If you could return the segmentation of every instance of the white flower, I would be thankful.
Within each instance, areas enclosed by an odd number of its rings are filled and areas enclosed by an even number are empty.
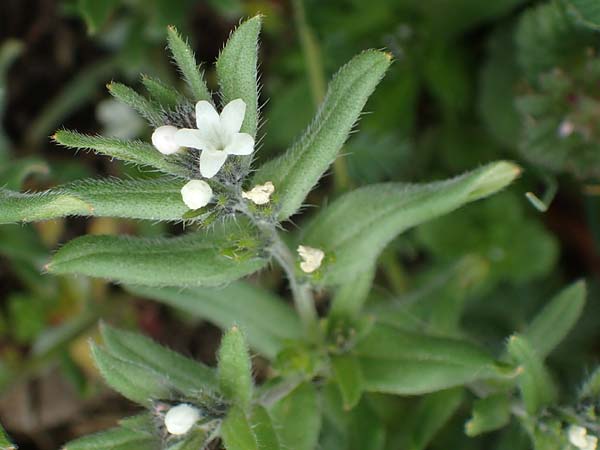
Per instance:
[[[170,125],[166,125],[158,128],[154,131],[151,138],[154,146],[156,148],[163,154],[168,155],[173,154],[180,150],[180,146],[175,142],[175,135],[178,130],[176,127]]]
[[[204,207],[209,203],[213,196],[213,192],[209,184],[202,180],[191,180],[182,187],[181,192],[183,201],[190,209],[195,210]]]
[[[167,430],[170,434],[177,435],[182,435],[187,433],[200,418],[199,410],[191,405],[182,403],[169,409],[164,418],[164,423]]]
[[[321,249],[314,248],[307,246],[299,245],[297,251],[302,260],[300,264],[300,268],[306,273],[312,273],[320,267],[324,257],[324,253]]]
[[[269,203],[271,196],[275,190],[275,188],[272,182],[269,181],[261,185],[257,185],[247,192],[245,191],[242,192],[242,197],[249,200],[258,205],[263,205]]]
[[[587,429],[583,427],[576,425],[571,425],[568,430],[568,434],[569,442],[576,447],[582,450],[596,450],[598,441],[598,438],[595,436],[587,434]]]
[[[559,137],[564,138],[569,137],[575,130],[575,125],[570,120],[566,119],[564,120],[563,120],[559,126],[558,133]]]
[[[175,142],[180,146],[202,150],[200,158],[200,172],[204,178],[212,178],[221,168],[229,155],[250,155],[254,149],[254,140],[251,135],[239,132],[245,116],[246,104],[242,99],[236,99],[227,104],[219,115],[213,106],[208,101],[199,101],[196,105],[196,119],[197,129],[180,129],[175,135]]]

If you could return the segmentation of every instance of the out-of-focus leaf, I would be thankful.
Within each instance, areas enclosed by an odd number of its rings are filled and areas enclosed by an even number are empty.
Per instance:
[[[266,447],[262,447],[259,443],[257,438],[247,417],[241,407],[234,406],[228,413],[221,426],[221,435],[227,450],[271,450]]]
[[[261,269],[268,262],[257,253],[260,243],[249,231],[245,232],[241,226],[232,228],[226,225],[207,232],[191,233],[182,237],[154,239],[138,238],[122,236],[86,236],[70,241],[57,252],[47,266],[47,271],[58,274],[78,274],[107,279],[117,282],[150,286],[219,286],[235,280]]]
[[[509,353],[512,357],[520,366],[520,372],[518,376],[518,383],[528,414],[536,414],[541,408],[550,404],[556,397],[556,392],[551,378],[544,365],[542,360],[530,343],[523,337],[515,335],[509,339],[507,347]]]
[[[592,398],[597,398],[600,394],[600,367],[597,367],[588,377],[583,384],[577,396],[581,399]]]
[[[234,326],[225,333],[222,339],[218,354],[218,374],[221,391],[227,399],[240,406],[243,411],[247,411],[251,400],[253,391],[252,368],[249,353],[245,339],[242,332],[238,327]]]
[[[387,393],[401,395],[413,395],[433,392],[483,379],[501,378],[512,375],[509,369],[501,366],[487,353],[475,345],[463,340],[433,336],[411,331],[404,331],[387,325],[377,324],[371,331],[354,349],[354,354],[360,359],[366,391]]]
[[[511,414],[510,405],[510,398],[505,394],[495,394],[479,400],[475,401],[473,406],[472,417],[465,425],[465,431],[468,436],[474,436],[499,429],[505,426],[509,423]]]
[[[371,289],[375,273],[374,266],[361,273],[353,280],[340,286],[336,292],[331,305],[329,316],[333,319],[345,317],[346,318],[355,318],[359,315]]]
[[[460,207],[464,204],[487,196],[509,185],[520,173],[519,167],[509,162],[497,162],[449,180],[429,184],[413,185],[395,183],[379,184],[363,187],[344,195],[322,210],[308,227],[302,243],[323,250],[326,256],[321,268],[313,275],[313,281],[325,284],[342,284],[354,279],[360,273],[373,265],[378,255],[389,242],[405,230]]]
[[[16,448],[11,442],[7,434],[2,426],[0,424],[0,450],[16,450]]]
[[[141,449],[154,450],[159,450],[159,440],[151,434],[141,432],[123,427],[117,427],[109,430],[86,436],[70,442],[64,446],[64,450],[137,450]]]
[[[35,193],[20,193],[0,188],[0,223],[28,222],[46,220],[75,215],[82,216],[131,218],[153,220],[180,221],[189,208],[183,203],[180,192],[184,182],[170,179],[134,180],[121,180],[120,179],[86,180],[56,187],[46,191]]]
[[[279,298],[267,291],[253,286],[248,283],[230,283],[225,287],[213,289],[201,288],[195,289],[167,288],[152,288],[137,286],[127,286],[128,290],[137,295],[156,300],[179,309],[192,316],[211,321],[225,331],[236,324],[243,330],[251,348],[270,358],[274,358],[284,345],[285,340],[298,340],[303,336],[302,327],[297,316],[292,309]]]
[[[104,24],[119,4],[118,0],[78,0],[78,5],[79,11],[85,20],[89,31],[91,34],[95,34]]]
[[[121,160],[125,162],[154,168],[169,175],[184,176],[187,172],[183,165],[179,163],[177,157],[167,156],[163,155],[159,152],[149,143],[138,141],[124,140],[99,136],[89,136],[74,132],[64,130],[60,130],[52,137],[56,142],[66,147],[74,149],[91,150],[97,153]]]
[[[596,30],[600,30],[600,3],[595,0],[563,0],[567,7],[568,12],[572,14],[578,21],[586,26]]]
[[[255,136],[258,123],[258,94],[257,65],[258,37],[261,27],[261,16],[256,16],[244,22],[234,31],[220,54],[216,64],[217,75],[224,105],[235,99],[241,98],[246,103],[246,110],[243,123],[240,131]]]
[[[282,449],[307,450],[314,450],[317,444],[322,420],[322,413],[318,395],[314,386],[309,383],[302,383],[286,396],[269,408],[275,430],[279,433],[280,444]]]
[[[335,379],[342,395],[345,410],[352,409],[360,400],[363,390],[363,378],[360,364],[356,357],[352,355],[339,355],[331,357],[332,365]]]
[[[164,373],[168,375],[172,383],[182,392],[209,390],[215,390],[217,385],[216,376],[214,370],[197,361],[194,361],[155,343],[150,339],[142,335],[117,329],[104,324],[101,329],[104,343],[113,356],[141,365],[145,365],[159,373]]]
[[[586,286],[584,281],[578,281],[560,292],[540,311],[523,334],[523,335],[531,345],[539,357],[543,359],[562,341],[578,320],[585,304],[586,292]]]
[[[255,178],[257,184],[272,180],[276,191],[273,201],[279,209],[278,219],[285,220],[300,208],[306,197],[336,157],[369,97],[391,63],[391,55],[379,51],[369,50],[357,55],[339,71],[330,83],[327,95],[317,115],[300,140],[281,156],[262,166],[258,171]]]
[[[164,114],[161,112],[160,105],[155,104],[141,95],[131,88],[120,83],[112,82],[106,86],[111,94],[118,100],[134,109],[151,124],[155,127],[158,127],[165,124]]]

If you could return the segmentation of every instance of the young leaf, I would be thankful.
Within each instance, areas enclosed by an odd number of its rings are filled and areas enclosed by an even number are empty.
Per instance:
[[[267,291],[243,282],[236,282],[221,288],[212,289],[202,288],[191,289],[171,288],[156,288],[136,286],[128,286],[127,289],[134,294],[161,302],[179,309],[192,316],[207,320],[225,330],[237,324],[242,328],[251,348],[272,360],[282,348],[286,340],[299,340],[303,337],[302,327],[298,318],[292,309],[279,298]]]
[[[359,315],[371,289],[375,273],[375,267],[371,266],[348,282],[339,287],[333,299],[329,315],[332,318],[338,318],[342,317],[351,318],[355,318]]]
[[[267,447],[260,446],[254,431],[245,413],[241,408],[234,406],[228,413],[221,426],[221,436],[227,450],[272,450]]]
[[[211,102],[211,95],[203,79],[201,71],[197,64],[193,51],[187,42],[180,37],[175,27],[169,26],[167,32],[167,39],[169,48],[172,54],[173,58],[190,89],[195,101],[206,100]]]
[[[362,395],[363,389],[363,378],[360,364],[357,358],[352,355],[338,355],[331,358],[334,375],[341,393],[344,405],[344,409],[349,410],[353,408],[359,401]]]
[[[113,138],[98,136],[89,136],[74,132],[63,130],[56,132],[53,138],[57,143],[69,148],[87,150],[92,150],[97,153],[109,156],[123,161],[154,168],[164,173],[181,177],[186,176],[187,172],[183,164],[179,163],[176,157],[168,156],[163,155],[150,144],[140,141],[131,141]]]
[[[511,163],[502,161],[494,163],[452,179],[428,184],[412,185],[397,183],[376,184],[357,189],[342,196],[320,212],[308,227],[302,244],[321,249],[325,254],[325,260],[313,281],[331,285],[347,283],[356,278],[358,274],[372,267],[378,255],[391,240],[407,229],[453,210],[465,204],[487,196],[505,187],[515,179],[520,172],[519,167]]]
[[[334,160],[361,112],[367,100],[391,63],[391,56],[383,52],[371,50],[361,53],[340,69],[331,82],[326,96],[315,118],[301,139],[282,155],[262,166],[258,171],[255,178],[255,183],[273,182],[277,194],[275,201],[279,210],[278,216],[280,220],[285,220],[300,208],[305,198]]]
[[[499,366],[491,356],[470,342],[452,338],[446,338],[397,329],[388,325],[377,324],[363,340],[358,343],[354,351],[361,364],[366,391],[387,393],[401,395],[413,395],[433,392],[483,379],[500,378],[510,375],[507,370]]]
[[[84,17],[88,30],[89,34],[95,34],[104,24],[108,19],[111,14],[118,5],[118,0],[78,0],[77,6],[80,14]]]
[[[314,386],[309,383],[303,383],[294,389],[293,391],[270,407],[270,414],[272,418],[275,429],[278,431],[281,448],[285,449],[304,450],[314,450],[317,444],[322,421],[322,414],[318,395]]]
[[[258,37],[261,27],[261,16],[256,16],[241,24],[232,34],[216,62],[216,69],[220,87],[223,104],[227,104],[233,100],[240,98],[246,103],[246,111],[243,124],[240,131],[255,136],[257,131],[258,117],[257,55],[258,47]]]
[[[178,105],[187,101],[176,89],[163,83],[163,82],[155,78],[146,75],[142,75],[142,82],[152,99],[158,104],[165,108],[173,108]]]
[[[66,444],[63,449],[66,450],[104,450],[108,449],[115,450],[140,450],[138,449],[156,450],[160,449],[159,440],[151,434],[143,433],[123,427],[116,427],[111,429],[79,438]]]
[[[159,373],[147,367],[117,358],[107,351],[92,343],[91,348],[91,354],[100,372],[108,385],[127,398],[142,405],[149,406],[152,399],[160,399],[169,398],[170,390],[170,385],[168,375]]]
[[[592,29],[600,30],[600,3],[596,0],[565,0],[565,4],[567,5],[567,11],[575,17],[577,21]]]
[[[510,399],[506,394],[500,393],[475,401],[473,408],[472,417],[465,425],[465,433],[470,437],[496,430],[509,424],[510,418]]]
[[[586,290],[586,286],[584,281],[579,281],[564,289],[551,300],[534,319],[524,333],[524,336],[534,349],[536,353],[542,360],[562,341],[578,320],[585,304]]]
[[[556,398],[556,392],[552,380],[544,365],[542,360],[528,341],[523,337],[515,335],[509,339],[507,347],[509,353],[520,366],[521,371],[518,376],[518,382],[521,393],[527,412],[532,415],[538,412],[544,406],[548,405]]]
[[[268,262],[258,255],[254,249],[240,248],[233,259],[228,254],[230,247],[236,248],[239,244],[237,240],[229,234],[228,228],[225,226],[210,233],[203,232],[191,233],[181,237],[153,239],[122,236],[85,236],[70,241],[56,253],[46,268],[49,272],[57,274],[78,274],[107,279],[118,282],[151,286],[219,286],[235,280],[261,269]],[[241,227],[237,229],[236,233],[240,233]]]
[[[218,372],[221,391],[228,399],[241,406],[242,410],[247,410],[251,401],[253,389],[252,368],[250,357],[244,336],[239,328],[235,326],[226,332],[222,339],[218,354]]]
[[[16,450],[17,446],[16,448],[11,442],[7,434],[2,426],[0,424],[0,450]]]
[[[184,182],[170,179],[136,180],[111,179],[101,180],[87,180],[60,186],[46,191],[35,193],[20,193],[0,188],[0,223],[28,222],[53,219],[66,216],[80,216],[113,217],[168,221],[180,221],[183,214],[190,209],[183,203],[180,191]]]
[[[134,109],[152,125],[158,127],[165,124],[164,117],[158,105],[156,105],[129,87],[117,82],[113,82],[107,85],[107,87],[112,96]]]
[[[216,374],[213,369],[199,362],[190,359],[157,344],[150,339],[140,334],[120,330],[103,324],[101,330],[104,343],[108,351],[114,356],[123,360],[148,367],[156,372],[167,374],[173,385],[183,392],[210,390],[217,390]]]
[[[258,405],[253,408],[250,418],[250,423],[251,421],[253,431],[256,436],[261,450],[283,450],[280,445],[278,436],[275,430],[270,416],[264,407]]]

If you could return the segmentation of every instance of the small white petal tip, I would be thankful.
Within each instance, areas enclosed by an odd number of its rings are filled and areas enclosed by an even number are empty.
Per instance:
[[[182,435],[187,433],[200,418],[199,410],[191,405],[182,403],[169,409],[165,416],[164,421],[165,426],[168,432],[173,435]]]
[[[207,205],[213,197],[213,192],[209,184],[201,180],[191,180],[182,187],[181,192],[183,201],[190,209],[194,210],[199,209]]]
[[[179,130],[175,127],[170,125],[166,125],[158,128],[153,132],[152,137],[152,143],[157,150],[161,153],[167,155],[174,154],[182,148],[175,142],[175,133]]]
[[[304,273],[311,273],[318,269],[321,265],[325,255],[323,251],[319,249],[301,245],[297,247],[297,251],[302,260],[300,267]]]
[[[596,436],[587,434],[587,429],[583,427],[576,425],[571,425],[568,430],[568,437],[571,444],[579,449],[584,450],[597,450],[598,439]]]
[[[242,197],[251,201],[257,205],[263,205],[269,203],[271,195],[275,192],[275,188],[272,182],[270,181],[263,184],[257,185],[249,191],[242,191]]]

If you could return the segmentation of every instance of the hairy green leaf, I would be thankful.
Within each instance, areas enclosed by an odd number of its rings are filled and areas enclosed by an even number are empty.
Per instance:
[[[183,215],[189,208],[183,203],[180,192],[183,182],[171,179],[137,180],[121,180],[113,178],[102,180],[86,180],[57,187],[46,191],[35,193],[20,193],[0,188],[0,223],[28,222],[54,219],[60,217],[77,215],[82,216],[130,218],[152,220],[180,221]]]
[[[167,85],[158,79],[144,75],[142,77],[142,82],[152,99],[163,107],[168,108],[173,108],[179,104],[187,101],[175,88]]]
[[[227,450],[267,450],[267,447],[260,446],[254,431],[245,413],[241,408],[234,406],[229,412],[227,416],[224,420],[221,426],[221,436]]]
[[[94,344],[91,344],[91,354],[100,372],[108,385],[127,398],[142,405],[150,406],[152,399],[160,399],[169,398],[170,391],[172,387],[167,374],[160,373],[153,370],[146,366],[123,360]]]
[[[261,27],[261,16],[255,16],[241,24],[232,34],[216,62],[216,69],[222,97],[223,103],[226,104],[233,100],[240,98],[246,103],[246,111],[241,131],[256,136],[258,121],[258,91],[257,62],[258,38]]]
[[[352,355],[339,355],[332,356],[331,360],[335,379],[337,383],[341,393],[344,405],[344,409],[348,410],[353,408],[359,401],[362,395],[363,389],[363,378],[360,364],[356,357]]]
[[[382,324],[377,324],[371,331],[356,347],[354,351],[361,364],[366,391],[388,393],[402,395],[412,395],[433,392],[483,379],[497,378],[509,375],[506,370],[499,366],[491,356],[477,346],[467,341],[424,334],[411,331],[406,331]]]
[[[330,312],[330,317],[335,318],[342,318],[340,317],[353,318],[358,317],[367,298],[371,289],[375,273],[375,267],[373,266],[368,268],[363,272],[359,274],[353,279],[339,287],[332,301]]]
[[[510,399],[506,394],[500,393],[475,401],[473,407],[472,417],[465,425],[465,431],[468,436],[474,436],[496,430],[509,424],[511,414],[510,405]]]
[[[579,281],[564,289],[551,300],[534,319],[524,333],[524,336],[534,349],[538,356],[543,359],[563,340],[578,320],[585,304],[586,290],[586,286],[584,281]]]
[[[252,368],[250,357],[246,342],[242,332],[236,325],[224,333],[218,353],[218,369],[219,381],[222,393],[230,400],[241,406],[244,410],[248,409],[252,396],[253,389]]]
[[[301,139],[282,155],[261,167],[256,174],[256,181],[260,183],[272,181],[275,186],[274,201],[279,209],[278,216],[280,220],[286,219],[300,208],[305,198],[334,160],[358,118],[367,100],[391,63],[391,56],[383,52],[371,50],[361,53],[340,69],[331,82],[326,96],[315,118]]]
[[[153,239],[124,236],[85,236],[70,241],[57,252],[47,266],[47,270],[56,274],[78,274],[111,280],[117,282],[150,286],[217,286],[225,284],[261,269],[268,261],[257,254],[258,241],[251,241],[252,247],[241,247],[249,242],[239,242],[241,229],[224,226],[214,231],[191,233],[182,237]],[[247,239],[257,239],[249,235]]]
[[[126,361],[148,367],[156,372],[167,374],[172,384],[184,393],[193,391],[216,390],[217,385],[215,373],[213,369],[197,361],[194,361],[156,343],[141,334],[120,330],[104,324],[101,329],[104,344],[109,352],[114,356]]]
[[[556,398],[556,391],[551,378],[540,357],[526,338],[515,335],[509,339],[507,347],[509,353],[512,357],[520,366],[520,372],[517,379],[521,393],[526,409],[529,414],[534,414],[540,410],[540,408],[549,404]]]
[[[111,429],[86,436],[70,442],[64,446],[64,450],[104,450],[108,449],[115,450],[133,450],[146,449],[148,450],[159,449],[159,440],[151,434],[143,433],[123,427],[116,427]]]
[[[236,324],[243,330],[251,348],[268,357],[273,359],[283,347],[286,340],[296,340],[303,337],[302,327],[298,318],[294,311],[279,298],[267,291],[246,283],[239,282],[215,289],[199,288],[195,289],[167,288],[156,288],[136,286],[128,286],[128,290],[137,295],[156,300],[179,309],[193,316],[207,320],[226,330]]]
[[[272,420],[267,410],[261,406],[254,406],[250,416],[250,420],[252,424],[252,428],[259,444],[259,448],[262,450],[283,450],[279,442],[279,438],[273,425]]]
[[[313,281],[325,284],[343,284],[351,281],[360,273],[373,266],[378,255],[391,240],[407,229],[451,211],[465,204],[487,196],[503,188],[512,182],[520,172],[519,167],[511,163],[502,161],[487,165],[481,168],[449,180],[418,185],[395,183],[376,184],[357,189],[341,197],[319,213],[308,227],[302,244],[321,249],[325,252],[325,259],[322,266],[313,277]]]
[[[183,40],[174,27],[170,26],[167,31],[167,39],[169,48],[172,54],[173,58],[190,89],[193,96],[196,101],[204,100],[211,101],[211,95],[203,79],[199,66],[198,66],[192,49],[187,42]]]
[[[165,123],[164,117],[159,106],[144,97],[128,86],[116,82],[112,82],[107,85],[109,91],[115,98],[129,106],[135,110],[151,124],[155,127],[159,127]]]
[[[139,141],[134,141],[98,136],[89,136],[74,132],[65,130],[61,130],[56,132],[53,138],[57,143],[69,148],[87,150],[92,150],[97,153],[119,159],[125,162],[133,163],[138,165],[151,167],[165,173],[182,177],[188,175],[184,165],[178,162],[178,157],[168,156],[163,155],[150,144]]]

